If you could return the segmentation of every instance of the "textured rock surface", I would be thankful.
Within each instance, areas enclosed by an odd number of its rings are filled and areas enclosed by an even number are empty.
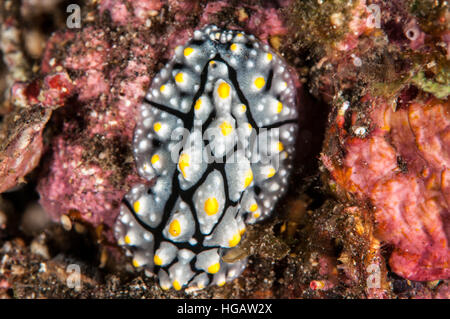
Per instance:
[[[390,262],[393,271],[402,276],[414,280],[432,280],[450,277],[450,255],[448,240],[450,232],[450,213],[448,205],[450,193],[448,188],[450,131],[450,103],[432,98],[422,102],[416,101],[405,107],[394,112],[391,104],[375,99],[369,101],[370,112],[366,121],[370,121],[369,136],[363,138],[347,134],[343,128],[332,127],[326,148],[331,149],[339,142],[347,152],[338,165],[340,156],[323,154],[322,160],[338,185],[358,197],[363,201],[369,199],[374,208],[374,215],[377,225],[377,234],[380,239],[395,246]]]
[[[1,255],[0,289],[2,296],[59,297],[81,296],[86,297],[184,297],[183,293],[167,293],[158,289],[153,278],[142,279],[127,269],[125,260],[119,259],[126,269],[116,275],[101,276],[116,270],[108,243],[120,200],[132,184],[138,181],[129,147],[138,103],[155,74],[170,58],[175,47],[190,38],[194,29],[208,23],[252,33],[276,49],[300,75],[297,84],[303,83],[313,95],[303,94],[304,112],[299,132],[298,159],[288,197],[274,208],[278,217],[247,232],[248,239],[228,259],[251,254],[248,270],[230,285],[204,291],[195,297],[293,297],[316,298],[360,297],[379,298],[448,298],[448,187],[448,124],[449,58],[448,4],[442,1],[262,1],[130,1],[122,0],[82,1],[6,1],[1,5],[3,62],[0,66],[1,112],[2,116],[0,178],[3,199],[14,207],[2,206],[0,235]],[[52,228],[32,239],[33,245],[23,241],[16,221],[26,209],[25,203],[36,200],[36,183],[41,196],[41,202],[56,221],[61,220],[68,234]],[[81,292],[67,289],[60,271],[73,261],[83,264],[86,284]],[[66,6],[73,2],[82,4],[82,29],[65,29]],[[41,266],[42,257],[53,259],[60,253],[59,266]],[[323,156],[318,156],[327,125]],[[373,4],[380,8],[379,25]],[[434,281],[422,282],[406,280],[398,275],[412,279]]]
[[[331,54],[325,54],[313,68],[313,92],[331,103],[332,107],[321,160],[331,175],[330,186],[344,202],[369,204],[373,213],[376,237],[386,244],[392,245],[393,253],[389,257],[390,268],[400,276],[413,280],[432,280],[449,278],[450,272],[449,225],[448,187],[449,117],[450,107],[447,99],[442,99],[448,89],[448,80],[443,80],[448,72],[448,64],[445,51],[440,48],[446,33],[444,26],[448,18],[444,10],[435,5],[427,14],[440,18],[433,23],[423,20],[424,9],[407,3],[390,4],[378,2],[381,14],[378,28],[371,24],[363,24],[364,29],[354,45],[340,46],[347,58],[343,59]],[[422,65],[426,65],[428,81],[421,77]],[[377,72],[382,55],[383,72]],[[400,25],[398,21],[406,21],[406,25]]]

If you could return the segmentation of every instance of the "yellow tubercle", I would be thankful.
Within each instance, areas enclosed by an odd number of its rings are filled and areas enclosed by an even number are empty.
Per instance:
[[[175,290],[179,291],[182,288],[178,280],[174,280],[172,284]]]
[[[255,79],[254,83],[255,87],[259,90],[263,88],[265,84],[265,79],[263,77],[259,77]]]
[[[176,219],[172,221],[169,226],[169,232],[172,236],[176,237],[180,235],[181,231],[181,226],[178,220]]]
[[[235,233],[237,234],[234,234],[232,238],[229,241],[229,247],[233,247],[237,245],[240,242],[241,238],[240,234],[239,233]]]
[[[249,209],[251,212],[255,212],[258,208],[258,205],[255,203],[251,205]]]
[[[133,258],[132,263],[135,268],[139,268],[140,266],[139,262],[135,259],[134,260]]]
[[[274,176],[276,172],[276,171],[272,166],[269,170],[268,174],[267,175],[268,178],[270,178]]]
[[[207,215],[211,216],[216,214],[218,212],[219,206],[217,199],[215,197],[211,197],[206,200],[204,205],[204,209]]]
[[[248,171],[247,171],[244,182],[244,187],[246,188],[250,185],[253,180],[253,173],[251,169]]]
[[[134,201],[133,208],[136,213],[138,213],[140,209],[140,203],[141,202],[137,201],[135,203]]]
[[[237,50],[237,46],[234,42],[233,45],[232,43],[230,47],[231,51],[235,52]]]
[[[180,73],[177,73],[175,77],[175,81],[178,83],[183,83],[184,81],[184,74],[182,72],[178,72]]]
[[[156,163],[160,160],[160,158],[158,154],[154,154],[151,159],[151,163],[154,165]]]
[[[282,111],[283,105],[279,100],[277,103],[277,105],[276,112],[279,113]]]
[[[179,164],[178,165],[181,172],[186,179],[186,167],[188,167],[190,165],[189,162],[190,159],[188,154],[184,153],[183,152],[180,156],[179,160]]]
[[[186,57],[193,53],[194,51],[194,49],[190,47],[186,47],[183,52]]]
[[[224,136],[226,136],[230,134],[232,132],[233,128],[231,124],[229,122],[225,121],[221,123],[219,127],[221,128],[221,131]]]
[[[199,100],[198,98],[195,104],[194,107],[195,110],[199,110],[201,106],[202,102],[203,101],[199,98]]]
[[[220,98],[224,99],[229,97],[231,88],[229,84],[225,82],[222,82],[218,87],[217,91]]]
[[[213,274],[217,273],[220,269],[220,264],[218,261],[217,263],[210,265],[207,270],[209,272],[207,273]]]
[[[267,53],[266,58],[269,62],[271,61],[273,57],[271,53]]]
[[[154,264],[158,266],[161,266],[163,263],[162,259],[157,255],[155,253],[154,258]]]
[[[162,124],[160,122],[156,122],[153,127],[154,131],[157,132],[162,128]]]
[[[282,142],[278,142],[278,151],[280,152],[284,150],[284,146]]]
[[[124,238],[124,240],[126,244],[130,244],[131,243],[131,239],[127,234]]]
[[[166,86],[165,85],[161,85],[160,90],[161,94],[162,92],[163,94],[166,89]]]

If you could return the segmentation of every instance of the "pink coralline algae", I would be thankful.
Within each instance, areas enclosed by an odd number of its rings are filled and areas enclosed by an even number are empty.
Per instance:
[[[350,118],[353,131],[346,131],[340,117],[344,116],[344,112],[337,115],[335,124],[330,129],[325,150],[322,159],[338,186],[364,201],[369,199],[373,205],[377,234],[383,241],[394,246],[394,250],[390,258],[390,264],[393,271],[406,278],[413,280],[432,280],[450,278],[450,253],[448,239],[450,235],[450,212],[448,204],[450,200],[450,103],[432,98],[423,101],[415,100],[400,109],[393,110],[392,105],[383,100],[366,97],[369,108],[368,114],[370,125],[366,126],[357,124],[358,114],[349,110],[345,116]],[[345,151],[343,157],[331,151],[336,143],[340,143]],[[358,132],[369,131],[367,137],[358,136]]]
[[[285,27],[278,10],[274,8],[267,8],[263,9],[258,6],[248,6],[237,8],[226,1],[220,1],[216,2],[212,2],[207,4],[201,18],[200,24],[203,25],[208,24],[212,17],[223,10],[231,10],[235,12],[239,21],[246,24],[246,26],[249,32],[256,33],[261,40],[268,40],[269,36],[280,35],[285,35],[287,32],[287,28]],[[247,13],[247,11],[252,11],[250,17]]]
[[[75,114],[75,117],[64,119],[59,133],[54,135],[52,141],[52,155],[47,167],[46,175],[39,181],[38,190],[41,194],[41,203],[54,218],[58,219],[63,214],[74,215],[95,226],[103,224],[111,225],[115,218],[115,212],[129,182],[138,179],[132,175],[131,161],[126,155],[127,144],[130,140],[134,126],[134,107],[143,95],[145,87],[149,81],[147,65],[152,65],[150,60],[153,56],[151,48],[140,49],[139,45],[146,46],[141,39],[136,40],[136,46],[127,53],[131,57],[121,60],[120,50],[111,50],[105,30],[91,26],[74,34],[70,32],[56,34],[49,42],[42,69],[49,72],[54,69],[63,69],[73,74],[73,100],[66,105],[59,115]],[[52,55],[58,51],[56,43],[67,41],[66,51],[59,59]]]
[[[311,69],[310,92],[332,105],[321,158],[327,181],[341,202],[369,211],[374,221],[374,236],[380,240],[384,256],[389,258],[390,269],[400,276],[412,280],[428,280],[447,279],[450,275],[449,267],[450,253],[448,244],[450,233],[448,190],[449,148],[449,106],[447,98],[448,86],[443,78],[445,73],[445,24],[448,19],[444,9],[437,5],[427,13],[434,17],[432,21],[423,19],[424,11],[420,5],[411,7],[409,2],[359,1],[346,11],[334,10],[330,17],[317,6],[312,12],[334,27],[330,33],[316,41],[305,32],[304,38],[309,45],[315,45],[318,55],[316,63]],[[320,25],[310,28],[302,27],[312,33],[320,29]],[[422,64],[427,66],[426,77],[416,70],[423,70]],[[300,15],[303,21],[308,21],[304,16]],[[348,22],[348,27],[340,28]]]
[[[99,13],[102,14],[107,11],[109,14],[113,22],[117,25],[130,25],[136,26],[140,24],[145,24],[149,18],[153,17],[159,14],[161,9],[163,5],[163,2],[158,0],[150,1],[134,1],[112,0],[105,0],[100,2],[99,7]]]
[[[376,13],[371,11],[366,5],[365,1],[357,1],[355,5],[350,14],[352,18],[348,23],[348,30],[346,30],[346,33],[340,41],[335,44],[336,48],[341,51],[350,51],[356,48],[358,44],[358,40],[361,35],[365,32],[369,32],[375,28],[376,21],[375,17]],[[344,23],[342,14],[336,13],[330,16],[331,24],[336,27],[340,26]]]

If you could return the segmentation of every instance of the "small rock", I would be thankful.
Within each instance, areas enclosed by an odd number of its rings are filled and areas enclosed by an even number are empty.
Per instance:
[[[31,252],[34,254],[41,256],[46,259],[49,259],[50,257],[49,251],[47,245],[46,246],[40,238],[38,238],[33,240],[30,246]]]
[[[62,215],[60,219],[60,222],[65,231],[70,231],[72,228],[72,223],[70,219],[67,215]]]
[[[51,221],[48,215],[41,205],[37,203],[33,203],[28,206],[25,210],[24,214],[21,221],[21,228],[25,233],[29,235],[33,235],[37,234],[43,230],[49,225]]]
[[[0,211],[0,230],[3,229],[5,229],[7,224],[7,218],[6,213],[1,210]]]
[[[39,272],[41,273],[45,273],[47,271],[47,267],[45,263],[40,263],[40,265]]]

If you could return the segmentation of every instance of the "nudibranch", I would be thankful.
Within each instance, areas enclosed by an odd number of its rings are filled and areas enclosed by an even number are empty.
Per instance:
[[[222,258],[227,251],[238,245],[245,233],[246,225],[257,222],[269,216],[276,202],[286,191],[294,151],[297,127],[297,111],[295,105],[295,87],[286,63],[266,45],[244,32],[220,29],[212,24],[196,32],[186,45],[177,47],[173,59],[156,75],[139,111],[133,142],[133,152],[138,173],[149,183],[135,185],[125,197],[114,230],[118,242],[132,258],[132,265],[157,276],[162,289],[202,288],[211,285],[221,286],[239,275],[246,267],[246,259],[227,264]]]

